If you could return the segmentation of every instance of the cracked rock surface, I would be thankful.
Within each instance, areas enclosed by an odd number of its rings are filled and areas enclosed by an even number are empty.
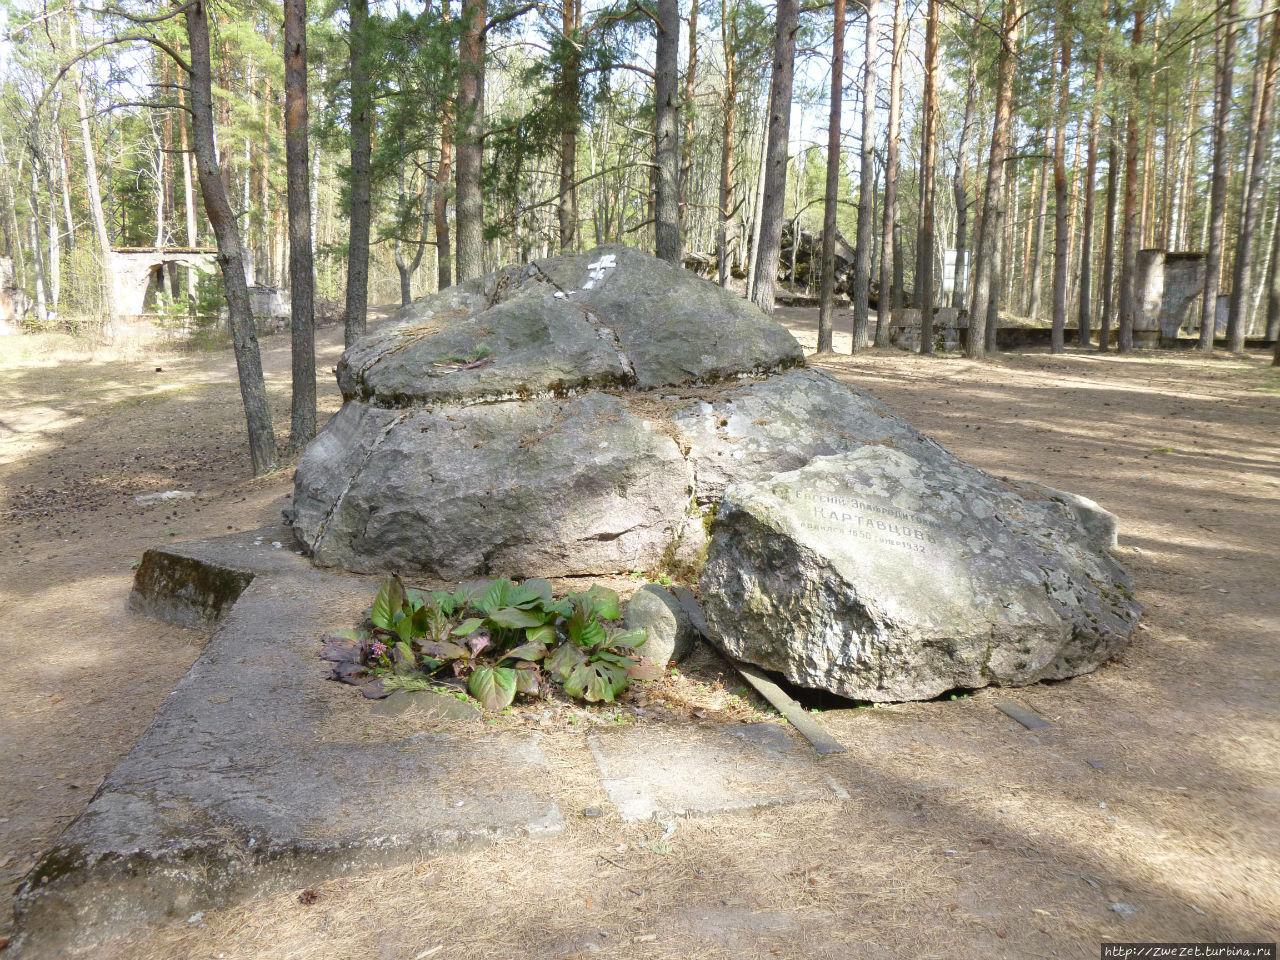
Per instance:
[[[610,246],[582,254],[508,267],[436,294],[406,308],[385,327],[350,347],[337,372],[346,404],[307,449],[298,466],[291,523],[317,564],[359,571],[416,571],[448,579],[483,574],[554,576],[650,569],[681,544],[691,561],[706,542],[695,496],[695,465],[669,413],[706,388],[727,388],[804,365],[802,350],[792,336],[752,305],[693,274],[626,247]]]
[[[798,683],[872,701],[928,698],[958,687],[1024,683],[1085,673],[1124,648],[1139,616],[1128,578],[1106,551],[1115,541],[1116,518],[1091,501],[1035,484],[1001,480],[966,464],[862,390],[804,366],[801,349],[785,329],[730,292],[632,249],[605,246],[586,254],[509,267],[427,298],[348,350],[338,368],[346,404],[307,449],[297,467],[291,524],[317,565],[368,573],[391,571],[459,580],[478,575],[537,577],[602,574],[672,567],[702,573],[701,590],[716,641],[737,657],[783,673]],[[844,507],[824,518],[805,491],[825,491]]]
[[[852,452],[817,458],[802,468],[730,486],[719,509],[700,588],[709,628],[731,655],[779,672],[799,684],[873,702],[928,699],[958,688],[1024,684],[1088,673],[1124,649],[1141,614],[1129,576],[1098,544],[1095,536],[1063,500],[1025,498],[1006,483],[961,462],[940,447],[905,450],[890,445],[868,445]]]
[[[744,300],[689,272],[624,246],[601,246],[591,252],[507,267],[432,295],[403,309],[388,325],[353,346],[342,357],[338,373],[344,400],[359,399],[382,407],[556,397],[591,388],[649,388],[698,382],[712,382],[803,365],[803,352],[790,333]]]

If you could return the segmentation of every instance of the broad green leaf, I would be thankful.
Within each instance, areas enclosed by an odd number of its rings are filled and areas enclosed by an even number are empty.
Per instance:
[[[448,612],[460,611],[470,604],[475,604],[478,598],[489,588],[491,581],[485,580],[469,581],[458,586],[451,595],[453,600],[453,609]]]
[[[584,662],[576,666],[563,680],[563,686],[566,693],[577,699],[585,699],[589,682],[593,674],[590,663]]]
[[[575,644],[585,647],[591,647],[603,642],[608,638],[604,627],[595,617],[587,613],[583,608],[579,608],[570,619],[568,629],[570,638]]]
[[[547,646],[539,640],[522,644],[509,651],[504,655],[504,659],[511,658],[533,661],[543,659],[547,653]]]
[[[563,683],[573,670],[581,664],[586,662],[586,655],[581,648],[572,643],[562,643],[544,662],[545,669],[559,682]]]
[[[410,588],[405,590],[405,599],[406,605],[410,611],[416,611],[426,606],[427,601],[426,597],[422,591],[415,588]]]
[[[553,592],[551,583],[548,580],[540,578],[531,578],[522,583],[522,588],[528,590],[532,590],[544,608],[553,603]]]
[[[488,587],[473,602],[478,609],[487,615],[498,609],[509,605],[508,597],[511,590],[514,586],[513,582],[506,578],[498,578],[490,583]]]
[[[602,650],[593,654],[592,661],[602,661],[619,665],[625,668],[629,663],[633,662],[632,659],[624,655],[608,650]]]
[[[625,631],[611,631],[610,642],[610,647],[615,649],[620,648],[627,648],[634,649],[643,645],[647,640],[647,633],[645,628],[640,627]]]
[[[394,575],[383,581],[375,598],[371,614],[372,622],[377,626],[391,631],[395,624],[396,614],[400,613],[404,604],[404,586],[398,577]]]
[[[594,583],[586,593],[591,599],[594,610],[603,620],[617,620],[620,616],[619,597],[615,590]]]
[[[529,612],[515,607],[508,606],[492,611],[489,615],[490,621],[501,627],[516,629],[538,626],[542,624],[543,619]]]
[[[446,615],[451,615],[456,608],[457,602],[455,594],[445,591],[433,591],[429,597],[430,604],[441,612]]]
[[[517,692],[536,696],[540,689],[538,667],[532,663],[520,661],[514,667],[517,688]]]
[[[484,709],[496,710],[510,705],[514,699],[517,683],[515,672],[512,668],[482,666],[476,668],[468,680],[468,690],[481,704]]]
[[[411,616],[402,616],[396,620],[395,628],[395,632],[399,637],[401,641],[407,643],[415,636],[413,620],[415,619]]]
[[[409,618],[412,630],[412,635],[416,637],[425,635],[429,629],[432,617],[432,610],[426,606],[419,606],[413,612]]]
[[[483,618],[468,618],[451,631],[451,635],[462,637],[467,636],[474,632],[482,626],[484,622]]]
[[[554,627],[550,624],[543,624],[538,626],[527,628],[525,634],[527,642],[540,643],[548,645],[554,643],[556,635]]]
[[[565,693],[593,702],[612,702],[617,694],[626,688],[628,679],[626,670],[614,664],[601,662],[581,663],[564,682]]]

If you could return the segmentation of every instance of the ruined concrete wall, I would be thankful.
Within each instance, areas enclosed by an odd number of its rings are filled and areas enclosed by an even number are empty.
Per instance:
[[[1194,252],[1171,252],[1156,248],[1138,251],[1135,273],[1135,292],[1139,309],[1135,320],[1135,339],[1137,343],[1169,345],[1177,341],[1181,329],[1187,325],[1189,333],[1198,326],[1198,311],[1190,316],[1191,306],[1201,298],[1205,278],[1206,254]]]

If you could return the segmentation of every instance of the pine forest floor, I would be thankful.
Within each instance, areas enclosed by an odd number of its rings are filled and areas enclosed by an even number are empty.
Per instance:
[[[1280,937],[1280,376],[1262,353],[1206,358],[1191,352],[1101,354],[1070,349],[1065,356],[1013,352],[983,363],[886,351],[816,360],[817,365],[866,388],[961,456],[990,471],[1083,493],[1121,516],[1119,557],[1132,573],[1147,613],[1129,653],[1089,677],[953,700],[822,712],[821,720],[849,751],[823,762],[852,790],[849,798],[678,821],[673,834],[657,823],[624,823],[611,815],[581,729],[606,717],[584,709],[541,735],[555,777],[548,789],[566,813],[567,831],[551,841],[514,841],[321,885],[305,905],[298,891],[142,931],[87,953],[94,958],[448,959],[759,958],[1097,957],[1101,941],[1273,941]],[[133,567],[147,546],[277,523],[291,486],[291,467],[251,480],[232,355],[141,347],[91,355],[62,338],[0,337],[0,657],[0,940],[10,933],[9,898],[30,863],[80,811],[199,653],[206,635],[137,618],[124,609]],[[704,654],[666,689],[661,723],[703,724],[763,716],[758,703],[727,695],[733,681],[713,654]],[[278,432],[288,428],[288,338],[262,341]],[[322,420],[340,403],[331,371],[340,353],[340,326],[319,332]],[[1054,723],[1034,736],[994,710],[993,701],[1010,694]],[[812,350],[816,310],[789,309],[779,315]],[[195,491],[194,498],[138,507],[134,496],[173,489]],[[579,815],[590,804],[607,810],[599,820]]]

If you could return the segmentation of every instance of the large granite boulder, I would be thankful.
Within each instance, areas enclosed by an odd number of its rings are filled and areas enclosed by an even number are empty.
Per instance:
[[[299,463],[289,520],[317,564],[360,571],[414,571],[449,579],[484,574],[552,576],[649,569],[680,555],[695,564],[706,537],[695,504],[694,459],[670,414],[704,390],[717,397],[746,381],[803,366],[803,351],[791,335],[752,305],[708,281],[627,247],[601,247],[589,253],[509,267],[438,293],[403,310],[388,325],[350,347],[339,362],[338,377],[346,404],[305,451]]]
[[[700,585],[707,622],[718,643],[733,656],[779,672],[798,684],[872,701],[927,699],[957,688],[1024,684],[1089,672],[1124,649],[1141,613],[1128,576],[1098,543],[1098,533],[1081,522],[1078,504],[1050,496],[1024,497],[1011,486],[960,461],[938,445],[887,441],[816,459],[801,468],[729,486],[719,508]]]
[[[803,365],[802,350],[786,330],[717,285],[633,250],[611,247],[494,272],[421,301],[345,352],[337,372],[346,403],[306,450],[298,465],[290,522],[316,564],[366,572],[391,571],[457,580],[479,575],[542,577],[674,568],[701,574],[709,624],[725,650],[803,683],[866,699],[927,698],[948,689],[1070,675],[1097,665],[1124,646],[1137,615],[1126,577],[1105,552],[1114,542],[1116,519],[1091,501],[1034,484],[1000,480],[967,465],[866,393]],[[824,521],[803,491],[830,489],[831,503],[863,503]],[[910,536],[880,526],[909,526]]]
[[[564,396],[592,388],[650,388],[668,385],[708,383],[803,365],[803,352],[791,334],[748,302],[691,273],[627,247],[607,245],[586,253],[508,267],[443,291],[403,309],[389,324],[351,347],[341,359],[337,373],[343,396],[390,408],[429,403],[465,403]]]
[[[651,568],[680,535],[692,491],[692,474],[674,439],[629,412],[621,398],[594,392],[562,401],[494,403],[470,406],[385,410],[355,400],[346,404],[304,453],[295,477],[294,528],[319,566],[341,566],[358,572],[417,571],[452,581],[490,572],[527,576],[559,576]]]

